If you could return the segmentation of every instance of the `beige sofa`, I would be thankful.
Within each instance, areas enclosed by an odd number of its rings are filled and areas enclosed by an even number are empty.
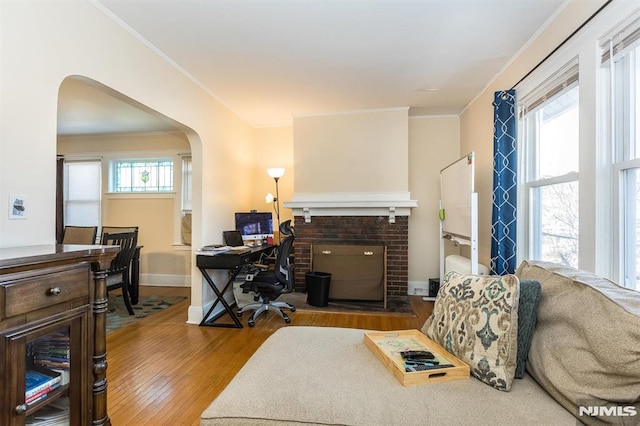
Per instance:
[[[516,425],[575,425],[577,420],[586,424],[640,424],[640,294],[588,273],[541,262],[523,262],[516,273],[520,280],[538,280],[542,291],[524,379],[514,379],[509,392],[497,390],[473,377],[467,380],[408,387],[403,387],[363,343],[363,330],[315,327],[285,327],[273,334],[250,359],[227,387],[201,415],[201,425],[261,425],[294,424],[355,425]]]

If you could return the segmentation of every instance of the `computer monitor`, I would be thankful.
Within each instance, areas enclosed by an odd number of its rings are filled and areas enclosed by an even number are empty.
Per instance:
[[[273,220],[271,212],[235,212],[235,222],[236,230],[240,231],[244,240],[260,240],[265,239],[269,236],[273,236]]]

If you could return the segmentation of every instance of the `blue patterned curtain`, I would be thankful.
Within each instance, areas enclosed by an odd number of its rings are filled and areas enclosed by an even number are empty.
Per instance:
[[[491,273],[497,275],[513,273],[516,267],[516,175],[517,171],[516,132],[517,117],[516,112],[516,95],[515,90],[494,92],[494,146],[493,201],[491,239]]]

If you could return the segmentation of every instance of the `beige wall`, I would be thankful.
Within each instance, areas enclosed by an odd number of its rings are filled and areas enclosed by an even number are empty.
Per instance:
[[[504,70],[491,83],[465,110],[460,118],[461,154],[471,151],[476,152],[476,190],[478,194],[479,218],[479,262],[489,266],[490,260],[493,164],[493,92],[501,90],[510,89],[603,4],[605,0],[571,0],[553,22]],[[596,50],[594,44],[593,49],[594,55]]]
[[[136,134],[113,134],[58,137],[57,153],[65,156],[69,160],[76,158],[101,158],[103,166],[102,182],[103,188],[101,221],[103,226],[139,226],[138,244],[142,246],[140,267],[141,283],[145,285],[168,285],[179,286],[190,285],[191,261],[191,248],[174,245],[180,241],[179,235],[181,200],[180,164],[181,158],[178,154],[190,154],[189,141],[183,132],[152,132]],[[141,158],[154,156],[173,158],[178,170],[174,183],[175,191],[171,194],[109,194],[109,161],[121,158]]]
[[[178,132],[150,132],[148,133],[125,134],[86,135],[68,136],[61,136],[57,137],[57,154],[66,155],[83,155],[87,156],[108,154],[117,155],[120,153],[134,152],[141,153],[152,151],[171,151],[185,153],[190,153],[190,147],[188,139],[184,133]]]
[[[255,140],[253,144],[254,160],[251,173],[252,179],[252,195],[246,208],[261,211],[272,212],[275,224],[275,212],[272,204],[266,204],[265,197],[268,192],[276,195],[274,180],[267,173],[267,168],[280,167],[285,168],[285,173],[278,183],[280,202],[280,216],[281,222],[292,219],[291,209],[283,208],[283,202],[292,199],[294,180],[295,176],[293,154],[293,126],[283,126],[281,127],[263,127],[255,129]]]
[[[141,284],[152,285],[165,285],[182,286],[186,282],[185,277],[189,276],[191,260],[190,251],[177,251],[172,247],[173,236],[174,203],[177,201],[172,198],[123,198],[119,199],[109,199],[104,226],[139,226],[139,235],[138,244],[144,246],[141,251]]]
[[[294,159],[296,170],[294,193],[369,192],[381,192],[408,191],[408,107],[382,110],[359,111],[331,114],[294,117]]]
[[[460,157],[459,117],[455,116],[413,117],[409,118],[409,189],[413,199],[418,199],[418,207],[411,210],[409,221],[409,293],[413,294],[413,287],[423,287],[429,278],[439,277],[439,258],[440,254],[439,237],[439,221],[438,214],[440,194],[440,170]]]

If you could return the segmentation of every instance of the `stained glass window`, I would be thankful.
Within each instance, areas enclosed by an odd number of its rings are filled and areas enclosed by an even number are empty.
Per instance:
[[[113,170],[114,172],[114,192],[173,192],[173,160],[144,160],[122,161],[120,160],[115,162]]]

